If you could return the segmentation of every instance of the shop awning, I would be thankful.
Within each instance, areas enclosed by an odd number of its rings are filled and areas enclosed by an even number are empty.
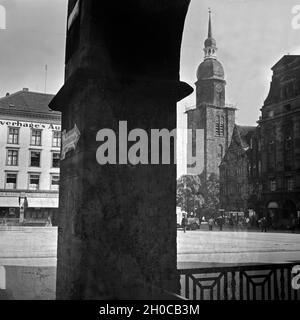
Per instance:
[[[0,197],[0,207],[9,207],[14,208],[19,207],[19,197]]]
[[[57,198],[32,198],[28,197],[27,199],[29,208],[58,208],[59,202],[58,196]]]

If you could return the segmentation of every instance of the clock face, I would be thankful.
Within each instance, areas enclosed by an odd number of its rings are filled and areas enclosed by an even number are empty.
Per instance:
[[[223,88],[224,87],[220,84],[217,84],[216,86],[216,90],[218,93],[222,92]]]

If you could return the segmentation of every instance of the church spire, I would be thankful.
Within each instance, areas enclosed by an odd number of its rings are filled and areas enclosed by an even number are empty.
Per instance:
[[[211,13],[211,9],[209,8],[208,14],[209,13],[208,32],[208,37],[205,41],[204,44],[205,46],[204,51],[205,55],[204,59],[216,59],[216,50],[217,52],[216,42],[214,38],[212,36],[212,30]]]
[[[208,33],[208,38],[212,38],[212,33],[211,18],[211,12],[210,7],[208,13],[209,11],[209,18]]]

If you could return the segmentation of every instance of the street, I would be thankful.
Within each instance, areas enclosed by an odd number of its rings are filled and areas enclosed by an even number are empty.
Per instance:
[[[300,261],[300,234],[282,233],[273,233],[251,232],[241,231],[237,232],[229,231],[187,231],[185,234],[180,228],[177,233],[177,246],[178,252],[177,254],[178,268],[191,268],[211,266],[217,266],[237,264],[279,263],[293,261]]]

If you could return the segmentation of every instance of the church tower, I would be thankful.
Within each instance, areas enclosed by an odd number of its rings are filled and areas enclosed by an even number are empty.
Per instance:
[[[217,46],[216,41],[213,37],[211,12],[209,9],[208,36],[204,43],[204,59],[200,64],[197,70],[196,93],[196,106],[187,111],[188,129],[192,129],[192,133],[188,137],[188,174],[199,174],[203,172],[207,178],[213,173],[219,176],[219,165],[230,143],[235,121],[235,108],[225,104],[225,89],[226,83],[224,70],[222,65],[217,58]]]

